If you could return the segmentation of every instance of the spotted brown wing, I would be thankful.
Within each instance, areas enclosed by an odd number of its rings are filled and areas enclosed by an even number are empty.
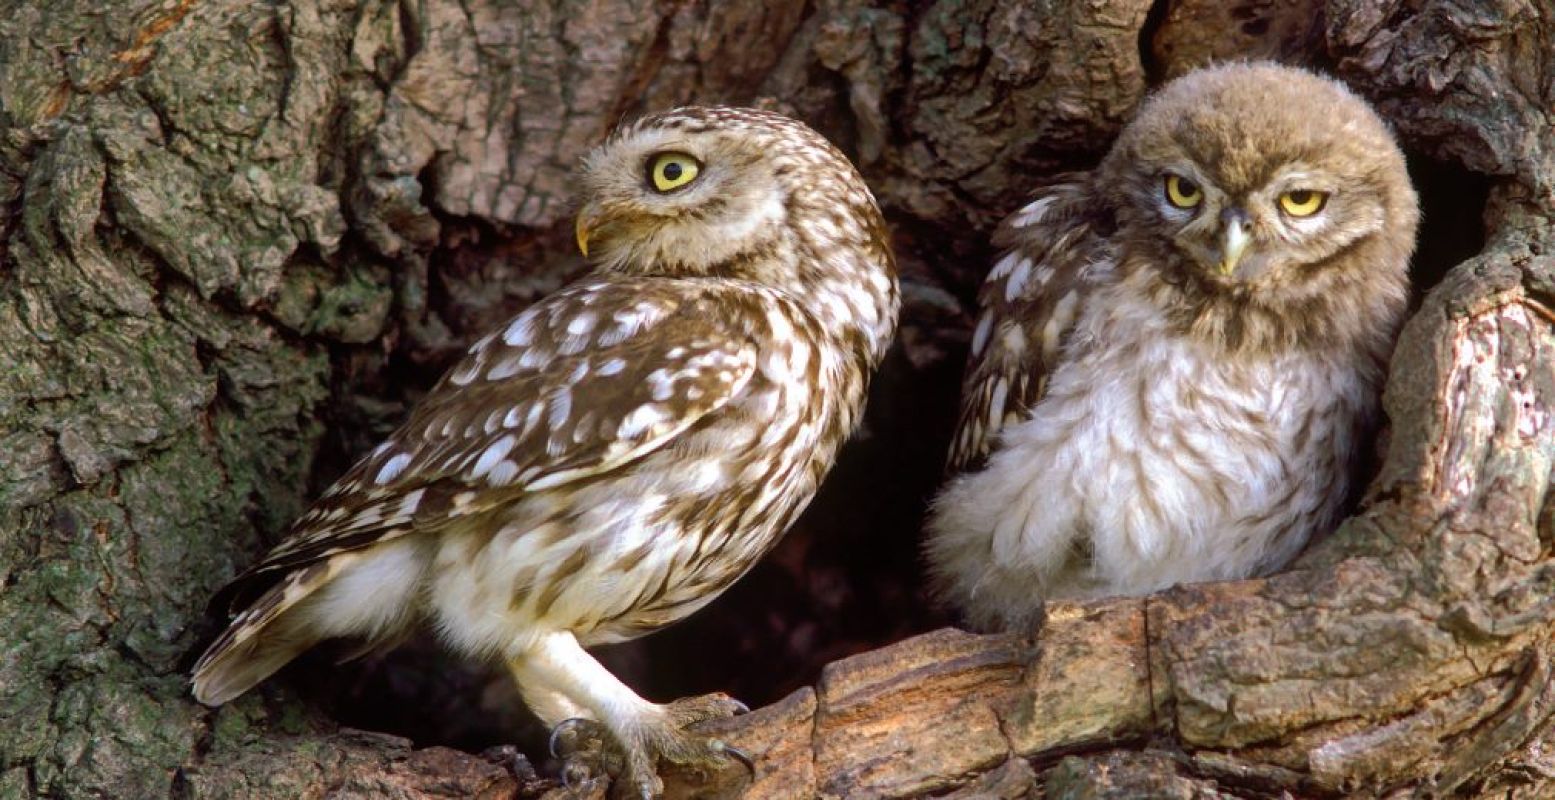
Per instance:
[[[758,350],[743,326],[753,315],[740,313],[742,300],[730,286],[640,279],[615,279],[577,285],[542,300],[472,347],[466,357],[440,381],[397,432],[340,478],[294,526],[288,537],[230,587],[234,607],[263,590],[277,575],[337,554],[396,538],[411,530],[433,530],[455,519],[489,510],[523,494],[610,471],[658,449],[739,394],[754,372]]]
[[[979,293],[980,314],[974,330],[963,386],[960,416],[947,461],[948,474],[978,469],[991,451],[996,435],[1008,424],[1022,419],[1045,392],[1047,379],[1075,323],[1094,267],[1111,263],[1105,237],[1111,221],[1097,209],[1084,176],[1077,176],[1042,189],[1031,202],[1005,220],[995,234],[994,243],[1008,249],[992,268]]]

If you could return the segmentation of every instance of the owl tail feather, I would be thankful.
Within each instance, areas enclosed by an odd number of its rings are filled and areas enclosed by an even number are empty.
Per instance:
[[[335,554],[288,572],[236,617],[194,667],[193,689],[196,699],[208,705],[220,705],[240,695],[275,672],[305,650],[326,639],[346,637],[365,639],[363,653],[394,646],[406,633],[414,617],[412,606],[429,560],[429,540],[423,537],[409,537],[366,549]]]
[[[308,610],[313,594],[359,558],[356,553],[347,553],[289,572],[234,618],[226,630],[206,651],[194,668],[193,689],[196,699],[208,705],[220,705],[236,697],[278,670],[302,652],[329,635],[318,628],[316,615]]]
[[[209,706],[219,706],[239,696],[280,669],[322,638],[299,619],[302,615],[293,610],[264,620],[255,620],[249,628],[242,617],[207,651],[195,668],[193,679],[193,694],[198,701]]]

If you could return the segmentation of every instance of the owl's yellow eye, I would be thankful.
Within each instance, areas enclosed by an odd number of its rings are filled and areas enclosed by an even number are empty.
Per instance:
[[[1200,187],[1191,180],[1175,175],[1167,175],[1165,181],[1165,189],[1167,198],[1172,205],[1178,208],[1189,209],[1196,207],[1200,204],[1203,198],[1203,193]]]
[[[700,163],[694,158],[684,153],[666,152],[654,156],[650,162],[648,172],[649,183],[659,192],[666,193],[684,187],[696,179],[700,170]]]
[[[1327,193],[1310,190],[1294,190],[1283,193],[1279,198],[1279,204],[1283,211],[1293,217],[1306,217],[1315,214],[1325,205]]]

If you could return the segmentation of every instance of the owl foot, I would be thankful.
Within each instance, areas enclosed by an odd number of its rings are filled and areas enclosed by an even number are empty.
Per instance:
[[[633,720],[616,736],[601,722],[579,718],[565,720],[553,729],[550,744],[552,754],[562,762],[561,780],[573,794],[587,794],[604,775],[615,776],[614,796],[649,799],[659,797],[664,785],[657,775],[655,764],[658,759],[700,771],[714,772],[724,767],[730,759],[740,762],[754,777],[755,763],[748,754],[715,738],[690,733],[685,729],[699,722],[748,712],[748,706],[721,693],[683,699],[657,707],[653,716]]]

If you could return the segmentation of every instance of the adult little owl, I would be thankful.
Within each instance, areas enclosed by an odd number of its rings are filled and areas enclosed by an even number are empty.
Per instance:
[[[926,549],[939,591],[975,625],[986,628],[1024,626],[1039,619],[1044,599],[1146,594],[1182,582],[1246,577],[1275,570],[1340,518],[1378,413],[1377,394],[1404,308],[1418,212],[1401,153],[1382,119],[1341,84],[1304,71],[1270,64],[1236,64],[1198,70],[1168,84],[1144,103],[1097,169],[1048,187],[1003,224],[995,242],[1010,249],[993,267],[982,290],[950,468],[959,472],[934,503]]]
[[[711,601],[767,552],[810,500],[862,413],[867,384],[894,333],[900,296],[882,218],[868,189],[845,157],[810,128],[774,113],[732,108],[682,108],[627,124],[584,160],[577,242],[596,267],[591,275],[530,307],[474,344],[389,439],[354,466],[295,524],[287,539],[228,587],[238,617],[195,667],[194,694],[208,704],[230,701],[318,641],[339,636],[390,644],[416,623],[428,623],[449,646],[471,657],[504,661],[530,706],[544,722],[598,735],[633,795],[660,792],[654,759],[704,764],[742,753],[683,729],[696,721],[736,712],[741,705],[720,694],[659,705],[642,699],[586,653],[584,647],[628,640],[677,621]]]

